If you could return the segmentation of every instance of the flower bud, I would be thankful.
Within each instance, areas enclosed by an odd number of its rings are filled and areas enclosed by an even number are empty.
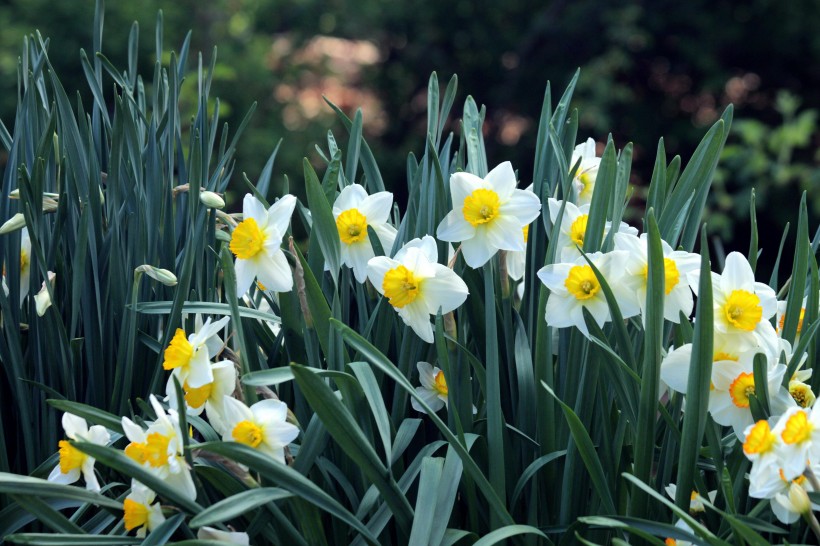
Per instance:
[[[209,191],[202,191],[200,194],[200,199],[201,203],[210,208],[222,209],[225,205],[225,201],[217,193]]]
[[[788,498],[795,511],[802,515],[809,513],[812,509],[811,502],[805,489],[800,485],[794,482],[792,482],[789,488]]]
[[[216,540],[231,544],[247,545],[250,544],[248,534],[243,532],[227,532],[216,529],[212,527],[204,526],[199,529],[197,536],[198,539],[205,540]]]
[[[48,271],[47,276],[47,281],[43,283],[41,289],[34,297],[37,315],[42,317],[45,313],[47,309],[51,306],[52,302],[46,283],[47,282],[53,286],[56,275],[54,272]]]
[[[147,264],[139,266],[135,270],[135,272],[141,272],[158,281],[167,286],[175,286],[178,282],[177,278],[170,270],[155,267]]]
[[[22,213],[17,213],[4,223],[0,228],[0,235],[10,233],[23,228],[26,224],[24,216]]]

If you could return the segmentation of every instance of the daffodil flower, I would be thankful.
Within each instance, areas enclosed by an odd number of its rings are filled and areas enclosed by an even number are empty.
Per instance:
[[[481,268],[498,250],[521,251],[526,249],[523,228],[537,218],[542,205],[534,193],[516,189],[515,175],[510,162],[504,162],[496,167],[483,178],[464,172],[454,173],[450,179],[450,186],[453,208],[437,227],[437,239],[450,242],[461,242],[461,250],[467,264],[473,268]]]
[[[806,491],[812,491],[810,482],[802,475],[798,475],[793,478],[788,478],[777,460],[771,460],[764,464],[756,464],[749,476],[749,495],[755,498],[770,499],[772,511],[780,522],[787,524],[794,523],[800,516],[802,510],[806,508],[805,501],[807,500],[796,487]],[[820,509],[819,505],[812,505],[813,510]]]
[[[196,498],[197,492],[184,456],[182,434],[180,429],[178,413],[172,409],[166,412],[154,395],[150,395],[149,400],[158,419],[148,424],[148,429],[144,430],[127,417],[122,417],[122,425],[126,436],[130,441],[125,450],[125,454],[192,500]]]
[[[218,433],[222,433],[221,421],[223,398],[232,395],[236,387],[236,369],[233,362],[229,360],[224,360],[211,365],[213,381],[196,388],[192,387],[185,381],[181,386],[184,393],[185,406],[187,414],[199,416],[204,410],[212,426]],[[172,374],[169,378],[166,388],[166,399],[171,407],[180,410]]]
[[[99,491],[100,487],[94,471],[95,459],[77,449],[64,439],[58,442],[59,452],[59,463],[48,476],[48,480],[56,483],[71,484],[79,480],[81,475],[84,479],[88,490]],[[103,426],[95,425],[88,427],[86,421],[82,418],[69,413],[64,413],[62,417],[62,425],[67,437],[72,440],[93,443],[99,445],[107,445],[111,439],[109,433]]]
[[[780,416],[773,430],[778,439],[777,449],[785,479],[792,480],[801,475],[807,466],[807,461],[820,461],[820,410],[818,405],[810,409],[797,407],[792,407]]]
[[[396,235],[396,229],[388,223],[393,201],[392,192],[379,192],[369,196],[360,184],[352,184],[342,189],[333,206],[333,213],[341,243],[340,248],[342,262],[353,269],[357,282],[364,283],[367,278],[367,264],[369,259],[375,256],[368,232],[368,225],[374,230],[383,249],[387,252],[391,251]]]
[[[371,258],[368,263],[368,277],[378,292],[385,296],[404,322],[425,342],[432,343],[434,338],[429,316],[437,314],[440,309],[443,314],[451,312],[465,302],[468,292],[465,282],[449,268],[438,263],[436,241],[428,235],[421,239],[414,239],[403,246],[392,259],[384,256]]]
[[[578,206],[570,202],[563,202],[549,197],[548,204],[550,219],[553,224],[557,222],[562,204],[564,204],[564,211],[561,218],[558,236],[556,244],[557,254],[562,262],[572,262],[581,255],[579,248],[583,249],[587,229],[590,204]],[[621,233],[634,236],[638,236],[638,230],[621,221],[617,233]],[[611,222],[605,222],[603,235],[606,236],[611,228]]]
[[[689,511],[691,515],[703,513],[705,512],[704,498],[696,491],[692,491],[690,495],[690,502]],[[677,488],[676,484],[672,483],[665,487],[665,491],[670,498],[675,499]],[[707,492],[708,502],[713,503],[717,495],[717,490],[714,490]]]
[[[237,294],[242,297],[251,286],[255,278],[269,290],[277,292],[287,292],[292,289],[293,279],[291,271],[283,252],[280,248],[296,203],[296,198],[291,195],[284,196],[266,210],[260,201],[250,194],[246,194],[243,201],[243,220],[234,228],[229,246],[236,258],[235,265],[237,281]]]
[[[580,160],[580,164],[573,178],[572,185],[576,203],[582,205],[591,203],[598,172],[600,166],[601,158],[596,156],[596,144],[593,138],[588,138],[586,142],[576,146],[573,152],[570,162],[570,167]]]
[[[418,362],[417,365],[421,386],[416,388],[416,392],[420,395],[425,403],[435,412],[439,411],[443,407],[448,406],[448,387],[443,372],[440,368],[431,366],[428,362]],[[426,412],[415,398],[411,398],[411,405],[414,410],[424,413]]]
[[[545,318],[548,325],[559,328],[575,326],[585,335],[589,337],[589,332],[583,316],[583,308],[587,309],[597,324],[601,327],[611,319],[611,314],[599,282],[591,267],[582,256],[571,263],[549,264],[538,271],[538,277],[551,291],[547,301]],[[615,295],[624,318],[637,315],[639,310],[632,296],[625,291],[620,281],[628,255],[621,250],[604,254],[599,252],[587,255],[604,277]]]
[[[225,317],[212,324],[210,318],[199,328],[193,333],[186,337],[184,329],[178,328],[175,335],[164,353],[163,370],[173,370],[173,374],[177,377],[181,384],[186,384],[192,388],[198,388],[214,381],[210,359],[216,355],[223,345],[217,334],[228,322],[231,317]]]
[[[752,463],[752,468],[750,472],[750,482],[753,488],[758,488],[765,483],[767,478],[763,474],[773,468],[781,468],[778,459],[778,450],[779,436],[773,433],[770,424],[767,420],[760,420],[745,429],[744,433],[743,450],[744,454]],[[754,489],[756,498],[767,498],[758,489]]]
[[[692,344],[688,343],[676,348],[670,349],[662,360],[660,372],[661,379],[670,389],[686,395],[690,367]],[[723,361],[738,361],[740,356],[730,338],[715,332],[713,346],[713,371],[722,365]],[[714,392],[714,387],[710,392]]]
[[[292,424],[287,422],[288,409],[286,404],[278,400],[262,400],[249,407],[240,401],[225,395],[222,408],[223,412],[222,419],[225,424],[223,435],[223,441],[233,441],[244,444],[265,453],[281,463],[285,463],[284,448],[292,442],[299,435],[299,428]]]
[[[666,241],[661,241],[664,258],[664,284],[665,288],[664,309],[664,318],[676,324],[680,322],[680,312],[689,317],[693,309],[693,298],[690,282],[694,272],[698,270],[701,258],[696,254],[683,251],[674,251]],[[626,265],[623,281],[630,289],[634,295],[636,304],[640,307],[641,315],[645,316],[648,269],[648,234],[643,234],[639,237],[625,233],[616,233],[614,237],[615,249],[627,251],[629,255]]]
[[[142,538],[146,536],[147,531],[152,531],[166,520],[163,514],[159,503],[154,503],[156,496],[155,492],[137,481],[133,479],[131,491],[123,502],[123,507],[124,515],[123,520],[126,531],[130,531],[137,529],[136,536]]]

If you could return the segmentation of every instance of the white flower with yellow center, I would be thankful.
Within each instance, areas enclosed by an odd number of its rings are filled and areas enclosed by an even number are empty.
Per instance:
[[[426,236],[421,239],[414,239],[403,246],[393,258],[382,256],[372,258],[368,263],[368,277],[378,292],[385,296],[402,319],[420,338],[428,343],[432,343],[434,339],[430,316],[437,314],[440,309],[443,315],[459,307],[466,299],[468,291],[465,282],[449,268],[438,263],[436,241],[430,236]]]
[[[213,381],[213,375],[210,359],[218,354],[222,347],[222,341],[217,335],[229,321],[231,317],[225,317],[212,324],[210,318],[199,328],[193,333],[186,337],[184,329],[177,328],[174,336],[164,353],[163,369],[172,371],[182,385],[186,384],[192,388],[201,387]]]
[[[778,335],[782,335],[782,331],[785,323],[785,316],[787,305],[787,301],[777,301],[776,322],[776,331]],[[802,331],[805,314],[808,301],[808,297],[804,297],[803,299],[801,308],[799,312],[798,324],[795,339],[795,343],[799,342],[800,335]]]
[[[820,461],[820,411],[817,406],[811,409],[792,407],[780,416],[772,432],[778,437],[778,453],[786,480],[792,480],[803,473],[809,462],[814,463]]]
[[[556,254],[562,262],[570,262],[582,255],[577,248],[583,249],[588,224],[589,204],[578,206],[569,202],[565,202],[565,207],[561,219],[556,247]],[[553,224],[557,222],[563,202],[549,197],[548,202],[550,219]],[[635,236],[639,235],[638,230],[621,221],[617,232]],[[611,228],[611,222],[606,221],[604,231],[604,237]]]
[[[386,191],[368,195],[360,184],[352,184],[342,189],[333,206],[333,213],[341,243],[340,248],[342,262],[353,269],[357,282],[364,283],[367,278],[367,262],[375,256],[368,232],[368,225],[374,230],[384,251],[390,253],[396,236],[396,229],[388,223],[393,201],[392,193]]]
[[[586,142],[576,146],[573,152],[570,162],[570,169],[580,158],[580,163],[572,182],[574,196],[577,204],[582,205],[591,203],[601,159],[602,158],[596,156],[596,145],[594,139],[589,138]]]
[[[692,351],[692,344],[688,343],[676,348],[671,348],[662,360],[660,373],[661,379],[670,389],[686,395]],[[715,333],[713,347],[713,374],[716,367],[721,365],[722,361],[737,361],[740,355],[736,352],[736,348],[729,337]],[[710,394],[715,390],[712,382]]]
[[[58,441],[59,452],[59,463],[52,471],[48,477],[48,481],[64,484],[72,484],[79,480],[81,475],[84,479],[88,490],[99,491],[100,487],[94,471],[95,459],[74,447],[67,440]],[[62,417],[62,425],[66,435],[70,440],[92,443],[105,446],[110,442],[110,434],[103,426],[95,425],[88,427],[86,421],[82,418],[69,413],[64,413]]]
[[[754,375],[754,358],[759,350],[749,349],[739,354],[737,360],[732,360],[728,354],[721,360],[714,363],[711,380],[714,387],[710,394],[708,409],[716,423],[726,426],[732,426],[736,435],[743,442],[745,431],[754,422],[750,408],[750,397],[756,394]],[[787,367],[777,362],[775,357],[767,355],[767,387],[770,401],[783,395],[779,389]]]
[[[601,327],[612,318],[600,284],[593,270],[582,256],[571,263],[550,264],[538,271],[538,277],[550,291],[546,307],[545,318],[548,325],[559,328],[575,326],[585,335],[589,336],[588,329],[583,317],[583,308],[587,309],[597,324]],[[611,288],[625,319],[638,314],[639,309],[634,302],[634,298],[625,291],[620,281],[628,255],[621,250],[604,254],[599,252],[588,254],[589,259],[599,270]]]
[[[776,334],[769,320],[775,314],[777,302],[775,293],[769,286],[755,281],[753,272],[749,263],[743,255],[737,252],[732,252],[726,258],[723,274],[712,273],[714,316],[715,331],[731,336],[739,351],[752,347],[776,344]],[[693,273],[693,289],[698,290],[699,270]]]
[[[523,228],[537,218],[542,205],[534,193],[517,189],[515,175],[510,162],[504,162],[496,167],[483,178],[464,172],[454,173],[450,179],[450,186],[453,208],[437,227],[437,239],[450,242],[461,242],[461,250],[467,264],[473,268],[481,268],[498,250],[521,251],[526,249]]]
[[[156,495],[152,490],[133,479],[131,491],[123,502],[123,509],[124,513],[123,520],[126,531],[137,530],[136,536],[141,538],[146,536],[147,531],[152,531],[165,521],[161,508],[160,503],[154,503]]]
[[[744,454],[752,463],[752,468],[750,472],[750,482],[753,487],[761,487],[767,480],[766,472],[773,468],[779,468],[778,455],[778,446],[779,438],[772,430],[768,421],[760,420],[754,424],[747,427],[744,432],[743,450]],[[758,488],[753,496],[757,498],[764,498]]]
[[[157,419],[149,424],[148,429],[144,430],[127,417],[122,417],[122,424],[126,437],[131,441],[124,450],[126,455],[184,494],[193,501],[196,497],[197,492],[188,467],[183,455],[183,432],[179,427],[179,417],[177,412],[171,409],[166,412],[154,395],[150,395],[149,399]]]
[[[701,514],[705,512],[704,498],[696,491],[692,491],[690,495],[690,502],[689,511],[691,515]],[[676,484],[672,483],[665,487],[665,491],[670,498],[675,499],[677,488]],[[707,492],[708,502],[713,503],[717,495],[717,489]]]
[[[803,475],[799,475],[792,479],[787,478],[777,459],[771,459],[765,464],[756,464],[749,476],[749,495],[754,498],[770,499],[772,511],[780,522],[788,524],[794,522],[799,518],[801,510],[805,508],[804,502],[808,500],[804,495],[806,490],[812,491],[810,482]],[[820,506],[814,505],[814,509],[820,509]]]
[[[448,388],[444,374],[440,368],[431,366],[428,362],[418,362],[417,365],[421,386],[416,388],[416,392],[420,395],[425,403],[435,412],[439,411],[443,407],[448,407]],[[411,398],[411,406],[417,411],[426,413],[415,398]]]
[[[181,386],[184,393],[186,412],[191,415],[199,415],[205,411],[212,426],[219,434],[223,432],[220,419],[223,412],[221,407],[225,396],[231,396],[236,388],[237,373],[233,362],[229,360],[224,360],[211,365],[213,381],[196,388],[192,387],[185,381]],[[171,407],[180,410],[172,374],[169,378],[166,388],[166,399]]]
[[[269,399],[260,401],[249,407],[240,401],[227,396],[223,399],[222,418],[225,425],[223,433],[223,441],[232,441],[244,444],[265,453],[281,463],[285,463],[284,448],[292,442],[299,435],[299,428],[287,421],[288,409],[286,404],[278,400]]]
[[[235,265],[237,281],[237,294],[242,297],[251,286],[255,278],[269,290],[276,292],[287,292],[292,289],[293,281],[291,270],[281,248],[282,241],[286,233],[297,199],[291,195],[284,196],[266,210],[260,201],[250,194],[246,194],[243,201],[243,220],[233,230],[229,247],[236,258]]]
[[[693,309],[693,295],[689,284],[693,273],[699,269],[700,257],[696,254],[683,251],[673,251],[668,243],[661,241],[664,258],[664,281],[665,287],[664,310],[664,318],[676,324],[680,322],[680,312],[689,317]],[[648,263],[647,234],[643,234],[639,237],[624,233],[616,233],[614,237],[615,249],[627,251],[629,255],[623,281],[634,294],[636,304],[640,307],[642,316],[645,316],[646,295],[648,272]]]

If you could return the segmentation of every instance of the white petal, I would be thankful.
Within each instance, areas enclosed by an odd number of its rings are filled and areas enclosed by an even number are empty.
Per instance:
[[[417,300],[401,308],[397,309],[399,315],[406,324],[424,341],[428,343],[433,343],[434,339],[433,330],[430,321],[430,316],[423,303]]]
[[[427,362],[419,361],[417,364],[417,368],[421,385],[427,389],[431,389],[434,390],[435,381],[435,377],[438,372],[438,368],[435,368]]]
[[[284,422],[287,417],[287,405],[279,400],[269,399],[259,401],[251,406],[251,410],[257,423]]]
[[[268,222],[266,212],[261,202],[256,197],[249,193],[244,196],[243,203],[243,221],[251,218],[255,220],[259,226],[266,226]]]
[[[486,176],[484,180],[488,183],[497,194],[502,201],[506,200],[515,190],[517,184],[514,171],[510,162],[506,161],[493,168]]]
[[[355,208],[360,210],[360,205],[368,196],[366,191],[360,184],[352,184],[343,188],[333,205],[333,213],[335,217],[347,210]],[[361,213],[368,217],[368,223],[371,218],[363,212]]]
[[[194,355],[189,365],[189,373],[186,380],[190,388],[198,388],[210,383],[213,381],[213,374],[211,368],[211,364],[206,350],[198,350]]]
[[[257,256],[264,257],[257,261],[257,278],[264,286],[266,290],[277,292],[289,292],[293,286],[293,278],[291,269],[284,254],[281,250],[278,250],[271,254],[261,253]]]
[[[517,281],[523,278],[526,267],[526,251],[509,251],[506,256],[507,271],[510,278]]]
[[[484,180],[470,173],[464,172],[456,172],[450,176],[450,188],[453,206],[454,210],[462,211],[464,199],[477,189],[485,187]]]
[[[348,264],[353,270],[357,282],[364,283],[367,278],[367,269],[368,261],[375,256],[368,236],[360,242],[347,246],[348,254]]]
[[[441,409],[444,405],[443,401],[439,400],[437,392],[421,387],[416,388],[416,392],[422,400],[434,413]],[[415,397],[411,397],[411,405],[413,409],[422,413],[427,413],[418,402]]]
[[[486,235],[479,230],[477,230],[476,236],[470,239],[463,241],[461,246],[462,254],[467,264],[473,268],[481,268],[498,250],[492,247],[486,237]]]
[[[396,238],[397,234],[396,228],[388,224],[378,224],[373,226],[372,226],[378,237],[383,250],[384,250],[385,254],[390,254]]]
[[[131,442],[140,443],[145,443],[146,439],[145,431],[127,417],[123,416],[121,422],[126,436]]]
[[[67,473],[62,473],[59,464],[52,470],[48,478],[48,481],[55,483],[66,485],[72,484],[78,481],[81,476],[81,470],[77,468],[71,470]]]
[[[234,265],[237,282],[237,296],[241,297],[246,294],[253,283],[256,276],[256,272],[253,260],[246,260],[237,258]]]
[[[297,438],[299,434],[299,429],[294,425],[283,420],[266,424],[263,428],[263,434],[268,445],[275,450],[281,449],[287,446]]]
[[[748,291],[752,291],[755,283],[754,274],[749,263],[743,255],[738,252],[731,252],[726,258],[721,281],[722,286],[726,292],[737,289],[743,289]]]
[[[483,231],[489,245],[497,249],[513,251],[521,251],[525,250],[525,242],[522,227],[515,219],[501,216],[493,220],[491,224],[484,226],[479,232]]]
[[[62,417],[62,425],[67,437],[75,440],[79,437],[83,437],[87,435],[88,429],[85,419],[69,413],[64,413]]]
[[[509,199],[500,206],[499,210],[501,217],[512,217],[516,219],[521,227],[530,223],[540,216],[541,202],[534,193],[523,190],[515,190]]]
[[[385,256],[373,257],[368,261],[367,270],[367,277],[379,293],[383,294],[383,287],[384,277],[387,272],[397,267],[401,264],[395,260],[389,258]]]
[[[393,196],[390,192],[384,191],[373,194],[364,199],[358,208],[361,214],[366,217],[368,225],[381,224],[387,222],[392,208]]]
[[[267,212],[267,225],[275,228],[278,233],[285,234],[287,230],[293,212],[296,204],[296,198],[289,194],[284,196],[271,206]]]
[[[440,307],[443,313],[449,313],[463,304],[469,293],[466,283],[455,273],[444,265],[434,264],[435,276],[424,280],[420,292],[421,297],[425,303],[428,313],[436,315]]]
[[[94,466],[95,460],[91,457],[86,457],[82,465],[82,474],[85,481],[87,490],[98,492],[100,491],[100,486],[94,471]]]
[[[660,374],[661,380],[665,382],[670,388],[680,393],[685,394],[687,389],[690,364],[692,344],[686,344],[678,348],[671,350],[662,361],[661,365]]]
[[[436,232],[436,237],[442,241],[455,242],[468,240],[474,237],[476,233],[476,228],[468,222],[466,220],[461,209],[454,209],[448,213],[438,226]]]
[[[87,441],[94,443],[98,445],[107,445],[110,440],[110,435],[107,429],[100,425],[95,425],[89,428],[88,434],[83,438]]]
[[[557,264],[550,264],[543,267],[536,273],[538,277],[546,287],[550,289],[554,293],[558,293],[567,294],[565,283],[570,270],[574,265],[570,263],[559,263]]]

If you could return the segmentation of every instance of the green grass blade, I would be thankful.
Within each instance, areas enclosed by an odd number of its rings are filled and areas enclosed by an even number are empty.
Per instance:
[[[226,521],[242,515],[268,503],[292,497],[292,493],[280,488],[266,487],[248,490],[226,498],[206,508],[191,520],[188,525],[193,528],[212,525]]]
[[[437,457],[426,457],[422,462],[417,495],[413,521],[408,544],[413,545],[424,545],[431,544],[432,524],[437,508],[438,488],[442,474],[444,459]]]

